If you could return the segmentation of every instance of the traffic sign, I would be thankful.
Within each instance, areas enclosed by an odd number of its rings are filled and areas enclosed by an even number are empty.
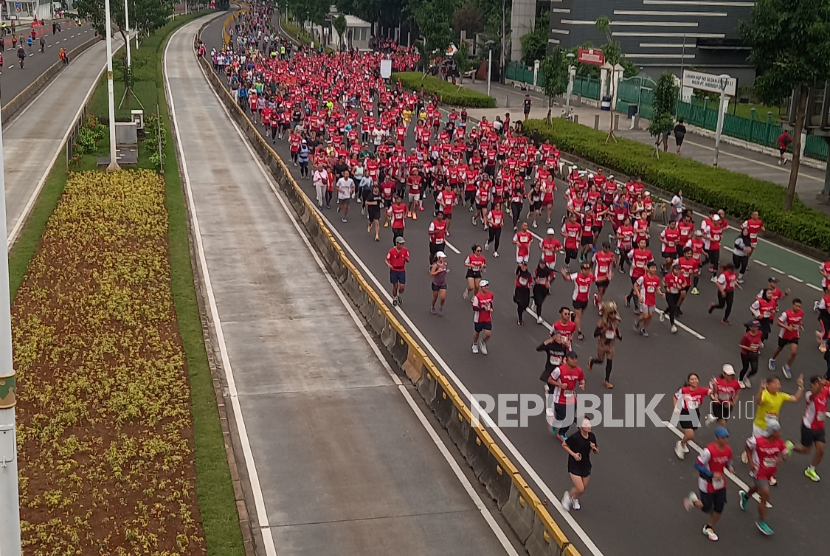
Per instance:
[[[604,53],[601,49],[585,48],[579,48],[577,58],[578,62],[593,65],[601,66],[605,64],[605,58]]]
[[[684,70],[683,75],[683,87],[703,90],[716,93],[724,93],[728,96],[732,97],[736,96],[737,88],[737,79],[731,77],[727,75],[717,75],[688,70]]]

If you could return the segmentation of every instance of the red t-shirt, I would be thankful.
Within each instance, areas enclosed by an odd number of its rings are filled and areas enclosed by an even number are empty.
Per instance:
[[[571,298],[575,301],[583,302],[587,303],[591,284],[596,281],[596,277],[592,274],[572,273],[570,277],[574,285],[574,290]]]
[[[481,323],[492,322],[492,318],[493,292],[486,292],[480,291],[472,298],[472,304],[474,311],[474,323]]]
[[[578,367],[570,367],[566,362],[555,369],[551,374],[551,378],[564,384],[564,388],[558,386],[554,387],[553,393],[554,403],[568,405],[576,403],[576,387],[585,380],[583,371]]]
[[[405,271],[406,262],[409,260],[410,255],[407,248],[403,247],[399,250],[393,246],[387,254],[386,260],[388,261],[394,271]]]

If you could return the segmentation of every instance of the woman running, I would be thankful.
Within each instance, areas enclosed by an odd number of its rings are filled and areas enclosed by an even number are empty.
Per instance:
[[[435,254],[436,260],[430,268],[430,275],[432,278],[432,297],[431,314],[441,316],[443,316],[443,309],[446,298],[448,265],[444,251],[440,251]],[[437,310],[435,304],[440,300]]]
[[[479,292],[483,269],[486,267],[486,260],[482,253],[482,246],[475,244],[471,248],[472,253],[467,257],[464,263],[468,270],[466,274],[467,286],[462,296],[466,300],[472,292],[473,296]]]
[[[533,278],[527,268],[527,262],[522,261],[518,266],[516,272],[515,290],[513,299],[517,306],[518,319],[517,324],[523,326],[523,315],[525,311],[529,306],[530,302],[530,294],[533,283]]]
[[[563,449],[568,453],[568,471],[574,487],[565,493],[562,500],[562,505],[566,511],[582,509],[579,500],[584,493],[590,478],[592,466],[589,455],[598,453],[597,440],[593,433],[590,421],[586,417],[578,429],[578,433],[570,436],[562,444]]]
[[[602,303],[602,316],[593,334],[597,339],[597,357],[589,359],[588,366],[588,370],[592,370],[594,364],[600,364],[606,361],[606,372],[604,384],[606,388],[612,389],[613,385],[610,381],[610,376],[612,371],[616,340],[622,340],[619,324],[622,321],[617,309],[616,303],[612,301],[607,301]]]
[[[675,402],[674,413],[679,416],[678,423],[683,432],[683,438],[676,443],[675,452],[679,459],[684,459],[685,454],[689,452],[688,442],[694,439],[695,431],[700,426],[700,405],[703,399],[708,396],[710,391],[707,387],[699,387],[699,375],[692,373],[687,376],[686,382],[675,395]]]
[[[537,268],[534,273],[534,284],[532,293],[533,295],[534,309],[537,315],[537,324],[542,324],[543,320],[542,313],[544,301],[550,293],[550,289],[551,281],[555,279],[555,273],[553,269],[548,266],[544,259],[540,260]]]

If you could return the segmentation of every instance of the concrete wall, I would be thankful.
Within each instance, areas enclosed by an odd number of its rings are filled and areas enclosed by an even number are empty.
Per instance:
[[[512,0],[511,26],[510,30],[511,36],[511,49],[506,53],[506,63],[521,60],[522,56],[521,43],[521,37],[533,31],[533,27],[535,19],[537,0]]]
[[[594,23],[599,16],[606,15],[611,21],[614,38],[619,41],[628,60],[643,68],[644,74],[655,75],[666,69],[679,73],[680,68],[694,66],[701,71],[724,73],[739,77],[741,85],[750,85],[755,73],[746,60],[750,50],[744,46],[742,50],[734,50],[740,39],[738,28],[739,21],[750,19],[751,2],[718,2],[725,5],[709,5],[705,2],[681,3],[671,0],[595,0],[588,2],[577,0],[552,0],[551,5],[551,30],[548,43],[566,48],[580,46],[589,41],[598,47],[606,42],[605,36],[596,30]]]

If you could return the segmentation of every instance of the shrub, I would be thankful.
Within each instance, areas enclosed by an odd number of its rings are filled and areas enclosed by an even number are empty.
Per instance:
[[[422,85],[426,93],[437,95],[440,101],[449,105],[473,108],[496,108],[496,102],[494,98],[476,91],[461,87],[429,75],[425,76],[419,72],[400,72],[391,74],[391,82],[394,86],[399,79],[403,87],[410,90],[420,91]]]
[[[661,154],[660,160],[652,157],[653,146],[622,138],[615,143],[606,143],[607,134],[564,119],[556,119],[549,125],[542,120],[528,120],[524,126],[525,134],[542,140],[549,139],[561,149],[623,174],[641,176],[644,181],[670,193],[682,190],[685,198],[709,207],[720,209],[740,218],[746,218],[755,210],[759,211],[767,230],[789,239],[830,253],[830,218],[808,207],[796,197],[791,211],[785,213],[782,209],[786,189],[776,184],[720,168],[716,168],[670,153]]]

